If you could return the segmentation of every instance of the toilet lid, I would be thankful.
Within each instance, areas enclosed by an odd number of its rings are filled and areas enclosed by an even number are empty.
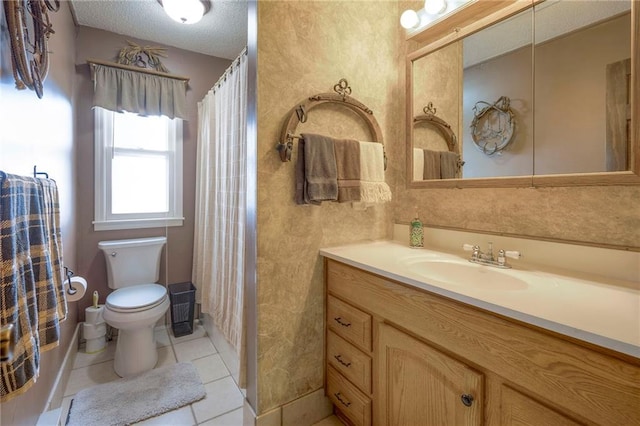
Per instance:
[[[162,302],[166,296],[167,292],[164,286],[156,284],[142,284],[118,289],[108,295],[106,302],[107,307],[120,311],[125,310],[138,310],[142,308],[150,308]]]

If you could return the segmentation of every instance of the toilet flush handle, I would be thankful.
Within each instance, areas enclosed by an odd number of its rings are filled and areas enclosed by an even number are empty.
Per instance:
[[[116,257],[117,256],[117,252],[113,252],[109,255],[111,255],[111,257]]]

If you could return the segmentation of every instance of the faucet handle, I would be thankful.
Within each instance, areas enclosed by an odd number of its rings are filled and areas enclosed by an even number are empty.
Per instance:
[[[512,258],[515,259],[520,259],[522,256],[520,252],[518,251],[505,251],[504,253],[506,257]]]
[[[462,246],[464,251],[472,251],[477,247],[471,244],[463,244],[463,246]]]

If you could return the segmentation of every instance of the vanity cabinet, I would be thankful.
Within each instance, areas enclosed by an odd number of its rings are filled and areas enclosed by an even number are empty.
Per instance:
[[[372,363],[371,350],[372,334],[371,330],[372,316],[330,295],[327,298],[327,344],[326,348],[327,370],[327,395],[339,411],[342,418],[357,426],[367,426],[372,424],[372,375]]]
[[[447,424],[463,426],[482,425],[483,375],[475,371],[459,361],[436,350],[424,343],[386,324],[380,324],[377,351],[378,358],[377,367],[379,388],[376,395],[379,401],[387,401],[380,405],[375,424],[392,426],[433,425],[443,425]]]
[[[327,393],[341,417],[356,425],[364,424],[396,426],[405,425],[415,426],[436,424],[465,425],[640,425],[640,359],[573,339],[399,282],[326,258],[327,310]],[[334,355],[351,366],[346,368]]]

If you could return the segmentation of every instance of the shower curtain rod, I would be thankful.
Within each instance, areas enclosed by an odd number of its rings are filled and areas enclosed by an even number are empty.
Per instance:
[[[231,64],[224,72],[212,87],[211,91],[212,89],[215,92],[226,79],[228,75],[232,73],[234,68],[238,65],[240,60],[243,56],[247,55],[247,47],[245,46],[239,55],[233,60]]]

